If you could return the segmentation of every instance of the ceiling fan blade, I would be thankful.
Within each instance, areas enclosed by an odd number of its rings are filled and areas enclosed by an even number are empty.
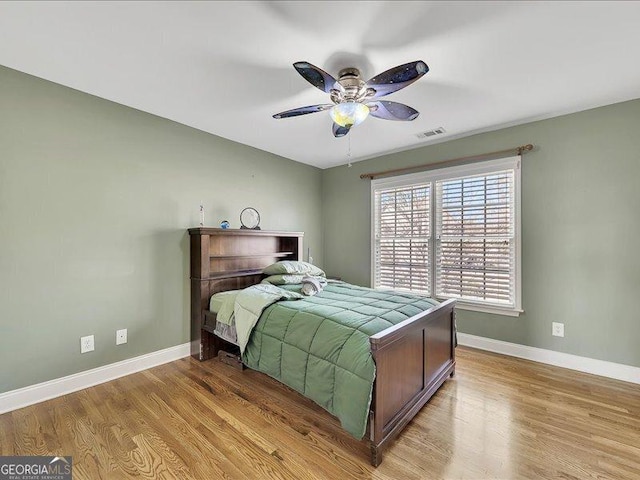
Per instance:
[[[317,88],[328,94],[333,88],[341,88],[334,77],[321,69],[307,62],[301,61],[303,62],[297,62],[293,64],[294,68],[310,83]]]
[[[401,103],[388,101],[375,101],[367,104],[370,110],[370,115],[382,119],[398,121],[411,121],[419,116],[419,112],[411,107],[408,106]]]
[[[293,117],[322,111],[327,110],[333,107],[333,104],[319,104],[321,105],[306,106],[293,109],[278,113],[273,115],[273,118],[277,119]]]
[[[395,67],[375,76],[366,83],[367,87],[373,88],[375,91],[373,98],[384,96],[397,91],[409,85],[417,80],[427,73],[429,69],[426,63],[422,61],[416,61]]]
[[[333,123],[332,132],[333,130],[333,135],[337,138],[345,136],[349,133],[351,127],[350,126],[346,126],[344,127],[339,125],[335,123]]]

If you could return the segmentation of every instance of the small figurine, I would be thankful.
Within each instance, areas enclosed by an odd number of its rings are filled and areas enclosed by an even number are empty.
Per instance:
[[[202,202],[200,204],[200,226],[203,227],[204,225],[204,206]]]
[[[230,226],[229,222],[227,220],[223,220],[220,225],[221,228],[224,229],[228,229]]]

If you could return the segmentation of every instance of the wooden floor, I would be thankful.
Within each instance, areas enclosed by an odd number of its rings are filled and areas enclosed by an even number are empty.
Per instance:
[[[386,453],[383,464],[375,469],[368,464],[368,447],[345,434],[334,419],[317,406],[269,378],[254,371],[239,372],[214,360],[202,364],[190,358],[182,360],[0,416],[0,455],[73,455],[74,479],[96,479],[143,478],[214,479],[221,478],[342,479],[359,478],[386,479],[491,478],[640,479],[640,386],[465,348],[458,348],[457,374],[444,385]]]

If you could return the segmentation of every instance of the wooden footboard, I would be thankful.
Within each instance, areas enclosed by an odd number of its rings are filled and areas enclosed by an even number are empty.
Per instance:
[[[371,349],[376,365],[376,375],[370,419],[371,465],[378,466],[382,460],[382,452],[418,412],[449,376],[453,376],[455,369],[455,300],[449,300],[370,337]]]

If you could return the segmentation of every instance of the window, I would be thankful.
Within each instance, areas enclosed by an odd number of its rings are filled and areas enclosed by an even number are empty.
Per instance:
[[[443,299],[458,298],[460,307],[516,316],[521,311],[520,298],[520,234],[519,230],[520,186],[520,156],[469,165],[436,170],[372,181],[373,222],[372,283],[375,288],[392,288],[409,290]]]

